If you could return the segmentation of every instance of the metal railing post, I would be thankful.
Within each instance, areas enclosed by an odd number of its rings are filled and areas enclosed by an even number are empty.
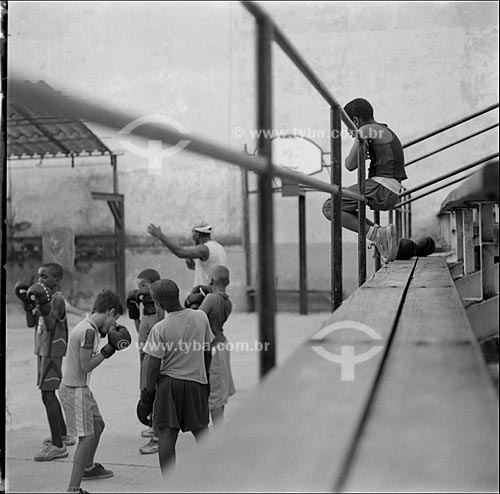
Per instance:
[[[464,273],[465,275],[473,273],[475,269],[474,236],[473,213],[473,208],[467,208],[463,210],[463,222],[464,244],[463,248],[464,252],[463,254],[464,260]]]
[[[245,256],[245,271],[246,293],[247,312],[255,312],[255,303],[253,290],[251,289],[253,283],[252,276],[251,242],[250,235],[250,216],[249,199],[248,176],[248,171],[241,167],[241,181],[243,218],[242,219],[242,237]]]
[[[358,285],[361,286],[366,280],[366,203],[359,201],[358,204]],[[363,197],[365,194],[365,177],[366,173],[365,166],[365,152],[364,141],[358,138],[359,149],[358,152],[358,176],[359,192]]]
[[[408,208],[408,238],[411,238],[412,236],[412,206],[411,202],[407,204]],[[408,196],[411,201],[411,194]]]
[[[376,248],[374,250],[374,267],[375,271],[378,271],[381,267],[381,259],[380,254]],[[380,225],[380,211],[376,210],[375,209],[373,215],[374,219],[375,220],[373,220],[375,224]]]
[[[276,296],[274,284],[274,220],[272,182],[272,149],[270,136],[261,131],[258,141],[259,154],[267,161],[267,172],[260,174],[258,181],[258,229],[259,235],[258,248],[259,286],[257,295],[259,311],[259,338],[264,347],[260,352],[260,377],[263,378],[276,364],[276,343],[275,324]],[[257,51],[256,55],[257,71],[257,128],[262,131],[272,131],[272,51],[273,29],[269,17],[265,16],[257,21]]]
[[[331,194],[332,207],[331,230],[331,308],[333,313],[342,303],[343,291],[343,278],[342,265],[343,261],[342,246],[342,227],[341,204],[342,198],[340,194]],[[331,183],[336,185],[341,189],[342,183],[341,128],[341,113],[340,108],[330,107],[330,135]]]
[[[464,251],[464,239],[463,216],[463,208],[457,208],[455,212],[456,230],[456,250],[457,262],[462,264],[461,272],[463,275]]]
[[[398,238],[400,235],[401,230],[402,232],[402,208],[399,208],[395,210],[395,223],[396,229],[398,233]]]
[[[406,238],[407,236],[407,205],[405,205],[402,209],[402,231],[400,232],[398,232],[398,236]]]
[[[299,207],[299,286],[299,313],[305,316],[308,312],[307,274],[307,247],[306,224],[306,198],[304,192],[300,192],[298,197]]]

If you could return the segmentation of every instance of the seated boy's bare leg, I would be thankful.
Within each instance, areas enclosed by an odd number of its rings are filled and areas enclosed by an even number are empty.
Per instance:
[[[80,437],[77,447],[74,454],[72,471],[68,488],[68,491],[76,490],[80,487],[85,468],[88,466],[89,460],[91,458],[94,442],[94,435],[88,436]]]
[[[223,423],[224,417],[224,406],[210,410],[212,421],[214,426],[221,425],[219,424]]]
[[[159,461],[162,474],[164,477],[170,467],[175,467],[176,454],[175,447],[179,432],[179,429],[169,428],[162,428],[158,430],[159,446]]]
[[[346,212],[348,211],[342,211],[342,223],[343,227],[357,233],[358,231],[358,217],[356,213]],[[369,232],[370,227],[374,225],[374,223],[366,218],[365,235]]]

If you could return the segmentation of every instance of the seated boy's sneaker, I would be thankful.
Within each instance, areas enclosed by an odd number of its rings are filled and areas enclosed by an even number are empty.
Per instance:
[[[76,442],[74,438],[70,436],[63,436],[62,438],[64,446],[72,446],[76,444]],[[50,442],[51,442],[51,438],[45,438],[43,442],[44,444]]]
[[[113,472],[104,468],[100,463],[94,463],[93,467],[89,469],[85,469],[82,480],[103,479],[113,477]]]
[[[68,452],[65,445],[60,448],[56,446],[49,441],[44,443],[41,452],[34,456],[34,461],[49,461],[60,458],[64,458],[68,456]]]
[[[149,437],[154,437],[154,429],[151,427],[141,432],[141,436],[146,438]]]
[[[377,249],[382,259],[385,264],[394,261],[397,255],[398,246],[397,233],[396,228],[394,224],[390,224],[383,227],[378,226],[375,236],[374,242]]]
[[[158,453],[159,449],[159,439],[154,437],[152,437],[148,444],[140,448],[139,450],[141,454],[151,454]]]

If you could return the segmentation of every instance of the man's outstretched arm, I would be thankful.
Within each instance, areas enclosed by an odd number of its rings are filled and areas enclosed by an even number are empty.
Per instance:
[[[153,224],[150,224],[147,229],[148,233],[154,237],[159,239],[173,254],[180,258],[187,258],[194,259],[199,258],[203,260],[207,260],[209,256],[209,251],[207,246],[202,244],[193,246],[181,246],[174,241],[170,239],[162,232],[161,227]]]

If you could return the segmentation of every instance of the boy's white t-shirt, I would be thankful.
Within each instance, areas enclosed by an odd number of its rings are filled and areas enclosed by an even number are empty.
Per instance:
[[[87,386],[90,380],[91,372],[86,372],[81,368],[80,359],[80,349],[84,347],[88,348],[92,348],[92,355],[99,354],[99,345],[101,340],[101,336],[98,329],[90,318],[86,317],[72,329],[69,336],[66,357],[64,361],[65,365],[62,381],[62,384],[71,387],[80,387]]]
[[[166,375],[178,379],[193,381],[203,384],[208,383],[205,367],[205,360],[204,351],[210,349],[209,344],[214,339],[207,316],[203,311],[188,309],[167,313],[164,319],[154,325],[143,348],[143,352],[161,360],[160,375]]]

